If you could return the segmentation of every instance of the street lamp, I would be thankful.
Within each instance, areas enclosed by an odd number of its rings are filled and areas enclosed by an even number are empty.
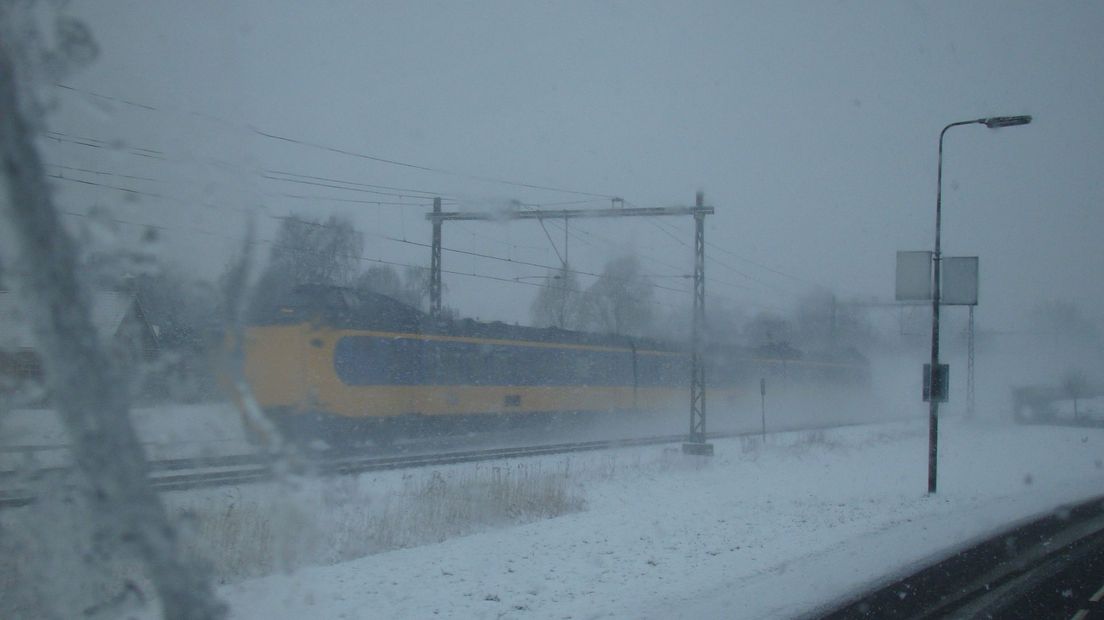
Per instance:
[[[943,140],[946,133],[952,127],[974,124],[982,124],[992,129],[1022,125],[1032,122],[1032,117],[1028,115],[1019,116],[999,116],[951,123],[944,127],[940,134],[938,155],[936,219],[933,260],[934,275],[931,359],[928,382],[929,386],[929,456],[928,493],[933,495],[936,491],[938,424],[938,414],[939,402],[944,395],[946,387],[942,382],[942,375],[939,371],[939,316],[941,289],[940,279],[941,269],[940,238]]]

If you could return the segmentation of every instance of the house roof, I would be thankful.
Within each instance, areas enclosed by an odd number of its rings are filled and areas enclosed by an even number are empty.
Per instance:
[[[32,329],[26,319],[26,306],[16,292],[0,291],[0,349],[35,349],[35,341]],[[136,302],[134,294],[105,291],[97,291],[92,294],[91,320],[98,333],[103,337],[110,338],[114,337],[127,314]]]

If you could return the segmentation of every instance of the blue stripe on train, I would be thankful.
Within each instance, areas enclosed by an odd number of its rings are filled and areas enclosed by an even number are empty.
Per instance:
[[[347,336],[335,344],[333,364],[337,375],[345,385],[488,385],[527,386],[631,386],[635,383],[632,351],[599,351],[577,348],[559,348],[493,344],[407,338],[384,338],[369,336]],[[636,359],[636,384],[642,387],[683,385],[689,371],[683,356],[638,355]]]

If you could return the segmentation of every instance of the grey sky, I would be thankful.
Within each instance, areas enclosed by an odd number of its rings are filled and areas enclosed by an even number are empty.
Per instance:
[[[379,238],[380,234],[425,244],[430,236],[420,207],[381,206],[286,196],[395,201],[396,197],[264,179],[271,170],[437,192],[458,198],[450,209],[500,208],[512,199],[542,204],[581,199],[578,195],[541,191],[394,166],[258,136],[250,128],[351,151],[453,171],[618,196],[641,206],[689,203],[699,188],[718,210],[706,229],[711,253],[709,292],[748,306],[786,309],[815,282],[848,297],[891,297],[894,253],[899,249],[930,249],[933,237],[937,137],[945,123],[990,115],[1033,114],[1032,126],[995,131],[972,125],[948,133],[944,166],[944,252],[982,257],[981,320],[994,327],[1017,327],[1038,299],[1074,300],[1100,318],[1104,304],[1099,275],[1104,263],[1101,163],[1104,154],[1103,5],[1096,3],[931,2],[671,3],[639,2],[564,3],[162,2],[113,0],[72,7],[92,28],[102,46],[100,61],[65,84],[156,108],[149,109],[59,88],[53,130],[160,151],[159,159],[65,142],[48,144],[51,163],[145,177],[153,181],[64,172],[68,176],[155,193],[126,201],[114,190],[74,182],[60,183],[62,200],[73,208],[113,204],[118,219],[162,224],[171,255],[188,258],[199,273],[216,274],[244,227],[244,210],[256,213],[261,238],[271,237],[275,215],[344,213],[367,233],[365,257],[428,266],[428,249]],[[597,272],[609,255],[636,250],[651,273],[672,276],[690,272],[690,221],[580,223],[569,247],[574,268]],[[445,246],[550,265],[558,260],[542,230],[532,223],[446,226]],[[447,301],[469,315],[524,321],[534,288],[446,275]],[[509,279],[544,273],[542,269],[445,253],[446,268]],[[668,278],[667,286],[686,287],[684,279]],[[562,228],[548,231],[562,247]]]

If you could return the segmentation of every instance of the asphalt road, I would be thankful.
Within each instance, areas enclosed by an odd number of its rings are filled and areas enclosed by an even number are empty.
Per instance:
[[[961,610],[964,616],[971,617],[1032,620],[1082,618],[1104,618],[1104,606],[1091,600],[1099,597],[1098,593],[1104,593],[1104,534],[1098,533],[1068,545],[1049,559],[1008,584],[991,598]]]
[[[815,617],[835,620],[865,618],[981,618],[1033,620],[1083,618],[1104,618],[1104,604],[1098,602],[1104,595],[1104,498],[1096,498],[1025,523],[968,547],[918,572],[879,586],[838,606],[815,613]]]

